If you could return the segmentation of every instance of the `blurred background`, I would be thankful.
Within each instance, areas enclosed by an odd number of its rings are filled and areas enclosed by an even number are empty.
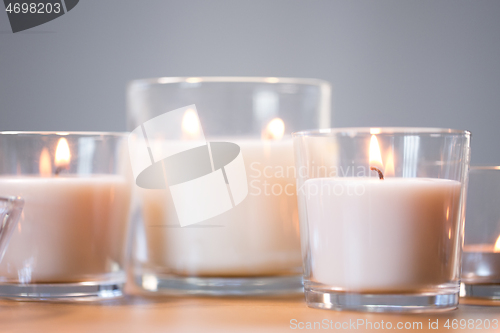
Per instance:
[[[12,34],[6,12],[0,10],[0,130],[81,130],[126,131],[126,83],[132,79],[163,76],[258,76],[319,78],[331,82],[333,90],[332,109],[332,126],[419,126],[467,129],[473,132],[472,164],[500,164],[500,148],[496,145],[500,138],[500,1],[416,0],[407,1],[391,0],[254,0],[250,1],[228,0],[174,0],[82,0],[74,9],[57,19],[23,32]]]

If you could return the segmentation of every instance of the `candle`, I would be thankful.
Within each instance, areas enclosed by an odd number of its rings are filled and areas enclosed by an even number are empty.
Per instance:
[[[479,283],[500,283],[500,235],[495,244],[472,244],[464,245],[462,260],[462,282],[470,284]]]
[[[464,183],[468,169],[470,132],[442,129],[389,128],[342,128],[293,133],[298,171],[298,190],[304,275],[305,300],[308,306],[322,309],[403,312],[441,311],[456,308],[458,304],[460,281],[460,264],[463,218]]]
[[[300,274],[301,262],[298,226],[298,219],[293,161],[292,140],[245,140],[232,138],[225,140],[238,144],[241,148],[248,180],[249,192],[247,197],[238,205],[225,213],[195,225],[181,228],[178,224],[174,206],[169,193],[163,190],[141,190],[144,206],[144,214],[149,262],[153,264],[168,268],[170,272],[182,276],[215,276],[224,277]],[[280,124],[275,122],[272,126],[280,129]],[[279,134],[273,137],[279,139]]]
[[[456,254],[450,251],[456,238],[456,227],[459,214],[460,192],[461,187],[459,182],[451,180],[422,178],[387,178],[383,180],[371,178],[347,178],[308,179],[305,183],[309,236],[311,240],[312,280],[324,284],[334,286],[340,290],[366,292],[374,292],[417,291],[429,285],[443,284],[453,279],[455,272],[455,262],[451,260]]]
[[[22,283],[76,282],[92,280],[92,274],[97,278],[101,274],[120,270],[124,237],[128,212],[124,207],[128,207],[130,194],[129,186],[123,178],[110,175],[88,177],[0,177],[0,195],[19,195],[27,202],[19,222],[18,230],[14,232],[0,267],[0,275],[2,282],[18,281]]]
[[[43,147],[39,156],[39,175],[4,175],[0,177],[0,195],[14,195],[23,197],[25,204],[18,227],[14,232],[0,267],[0,282],[14,284],[53,284],[110,280],[119,283],[124,283],[123,262],[123,252],[130,197],[130,183],[122,176],[111,174],[74,175],[69,173],[72,156],[69,146],[67,138],[62,137],[58,141],[53,164],[48,149]],[[80,146],[93,138],[83,136],[83,140],[75,140]],[[2,289],[1,293],[18,292],[17,296],[21,297],[22,291]],[[102,138],[97,137],[90,147],[94,149]],[[61,293],[56,293],[56,297],[61,297],[71,289],[67,289]],[[112,159],[108,155],[106,165],[110,165]],[[51,291],[46,291],[45,297],[54,297],[50,295]],[[95,161],[91,159],[87,162],[94,162],[93,167],[97,168]],[[37,139],[37,134],[32,134],[33,139]],[[81,297],[83,292],[80,288]]]
[[[456,276],[455,261],[449,259],[457,256],[452,251],[458,223],[461,185],[458,181],[443,179],[421,178],[402,178],[390,177],[394,171],[392,152],[388,154],[384,176],[380,148],[376,135],[371,135],[369,152],[370,170],[377,172],[377,178],[363,177],[324,178],[309,179],[304,183],[311,244],[311,271],[313,281],[347,291],[366,292],[405,292],[422,290],[427,286],[447,283]]]

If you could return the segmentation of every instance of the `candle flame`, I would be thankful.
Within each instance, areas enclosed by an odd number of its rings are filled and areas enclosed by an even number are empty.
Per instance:
[[[494,246],[494,251],[495,253],[499,253],[500,251],[500,236],[499,236],[496,241],[495,245]]]
[[[384,167],[383,166],[380,149],[378,141],[375,135],[371,135],[369,154],[369,159],[370,167],[376,167],[381,169]]]
[[[71,155],[69,147],[68,142],[65,138],[60,138],[58,142],[56,150],[55,159],[55,166],[59,168],[68,167],[71,159]]]
[[[268,124],[266,128],[263,133],[263,139],[280,140],[284,135],[285,129],[285,125],[282,119],[280,118],[273,118]]]
[[[39,162],[39,172],[42,177],[47,177],[51,176],[52,172],[52,168],[50,155],[48,149],[44,147],[40,155]]]
[[[385,169],[385,175],[388,176],[395,176],[394,162],[394,158],[392,149],[390,149],[388,153],[386,158]]]
[[[198,116],[196,112],[192,109],[187,109],[184,114],[183,117],[182,122],[182,126],[183,132],[192,138],[196,138],[199,136],[200,132],[200,124]]]

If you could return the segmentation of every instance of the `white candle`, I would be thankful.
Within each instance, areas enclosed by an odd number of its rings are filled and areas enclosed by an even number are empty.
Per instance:
[[[291,140],[271,141],[227,139],[241,147],[249,184],[249,194],[240,204],[225,213],[195,225],[181,228],[178,223],[172,199],[166,190],[140,190],[143,200],[149,263],[169,269],[171,273],[179,275],[202,276],[249,276],[287,274],[300,274],[301,266],[298,219],[293,161],[293,150]]]
[[[462,282],[471,284],[478,283],[500,283],[500,249],[493,244],[472,244],[464,246],[462,258]]]
[[[415,178],[387,178],[383,181],[376,178],[322,178],[307,180],[304,185],[307,210],[309,247],[311,262],[311,280],[346,291],[369,292],[387,292],[424,290],[427,286],[443,284],[458,278],[456,270],[457,246],[450,246],[450,242],[455,242],[458,225],[461,184],[457,181],[441,179]]]
[[[23,197],[25,201],[24,210],[19,222],[18,229],[14,232],[0,267],[0,282],[41,283],[48,283],[90,281],[101,278],[105,274],[116,272],[123,269],[122,252],[126,229],[130,196],[130,186],[123,177],[110,175],[79,177],[61,175],[49,177],[0,177],[0,195],[17,195]]]

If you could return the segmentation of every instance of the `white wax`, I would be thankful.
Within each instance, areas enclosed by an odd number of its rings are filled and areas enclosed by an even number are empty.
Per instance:
[[[140,190],[144,203],[144,214],[148,251],[149,264],[166,268],[169,272],[180,275],[203,276],[246,276],[253,275],[300,274],[301,262],[297,206],[293,168],[293,150],[291,140],[280,141],[240,140],[228,139],[241,147],[249,184],[249,193],[244,201],[232,209],[220,215],[195,225],[181,228],[178,221],[172,199],[166,190]]]
[[[458,279],[457,263],[459,250],[458,239],[460,196],[461,184],[456,181],[440,179],[416,178],[387,178],[383,181],[376,178],[325,178],[321,179],[310,179],[305,182],[305,197],[307,209],[310,254],[312,281],[322,283],[339,290],[371,292],[404,292],[421,290]]]
[[[40,177],[0,177],[0,195],[17,195],[23,197],[25,201],[24,210],[19,222],[18,229],[14,232],[0,267],[0,281],[5,282],[37,283],[86,281],[101,278],[103,274],[111,273],[122,268],[123,248],[127,223],[130,194],[130,186],[123,177],[108,175],[87,177],[75,177],[65,176],[44,178]]]

